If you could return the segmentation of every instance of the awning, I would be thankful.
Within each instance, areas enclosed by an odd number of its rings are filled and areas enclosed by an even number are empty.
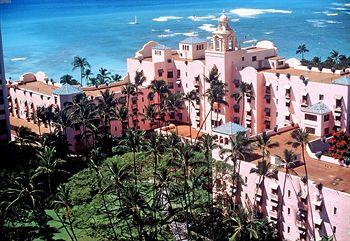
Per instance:
[[[273,190],[277,190],[279,186],[277,183],[272,183],[271,185],[270,183],[270,188]]]
[[[278,207],[278,202],[271,202],[271,206],[274,207]]]
[[[272,84],[268,81],[266,81],[265,84],[266,87],[270,87],[271,85]]]
[[[286,103],[290,103],[292,101],[290,99],[286,99]]]
[[[339,100],[340,100],[344,97],[340,95],[336,95],[335,94],[334,99]]]
[[[315,219],[314,217],[314,221],[315,225],[319,225],[318,226],[322,225],[323,221],[321,218],[316,217]]]
[[[306,232],[303,230],[299,229],[299,234],[304,235],[306,235]]]
[[[181,84],[181,80],[180,79],[176,81],[176,84]]]
[[[323,200],[317,200],[313,202],[314,205],[318,207],[320,207],[322,204]]]
[[[301,192],[299,196],[301,199],[306,199],[307,195],[308,196],[307,192]]]

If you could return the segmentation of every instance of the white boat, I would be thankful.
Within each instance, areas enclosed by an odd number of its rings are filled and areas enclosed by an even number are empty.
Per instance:
[[[134,25],[139,24],[137,18],[137,16],[135,16],[134,19],[135,20],[129,23],[132,24]]]

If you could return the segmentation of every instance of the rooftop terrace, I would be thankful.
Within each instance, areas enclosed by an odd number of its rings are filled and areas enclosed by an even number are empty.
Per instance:
[[[310,81],[315,82],[329,84],[338,79],[344,77],[344,75],[334,74],[330,73],[318,72],[305,70],[301,70],[289,67],[288,68],[276,69],[262,69],[257,72],[268,73],[274,73],[285,74],[283,75],[289,74],[293,76],[297,76],[299,77],[302,75],[307,79]]]
[[[21,89],[39,93],[46,95],[52,95],[52,92],[60,87],[56,86],[55,86],[51,84],[47,84],[43,82],[39,81],[32,81],[34,82],[30,82],[22,83],[18,84],[18,88]]]
[[[306,152],[305,154],[308,173],[309,179],[317,183],[320,182],[326,187],[339,191],[350,193],[350,169],[348,168],[314,159],[310,158]],[[283,157],[283,153],[284,149],[292,150],[297,154],[301,154],[301,148],[292,148],[288,143],[291,139],[291,134],[292,130],[277,134],[271,137],[272,142],[278,142],[280,147],[269,148],[270,156],[279,156]],[[305,175],[304,166],[300,165],[293,169],[301,177]],[[256,163],[261,159],[261,154],[259,150],[254,151],[256,155],[256,159],[251,162]],[[314,136],[310,136],[310,141],[317,138]]]

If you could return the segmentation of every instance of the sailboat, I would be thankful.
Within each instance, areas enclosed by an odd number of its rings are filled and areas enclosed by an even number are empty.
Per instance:
[[[129,23],[132,24],[134,25],[139,24],[137,18],[137,16],[135,16],[134,19],[135,20]]]

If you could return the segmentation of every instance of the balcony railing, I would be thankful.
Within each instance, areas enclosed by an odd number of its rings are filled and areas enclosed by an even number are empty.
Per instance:
[[[296,224],[297,227],[301,229],[306,229],[306,222],[304,221],[297,221]]]

